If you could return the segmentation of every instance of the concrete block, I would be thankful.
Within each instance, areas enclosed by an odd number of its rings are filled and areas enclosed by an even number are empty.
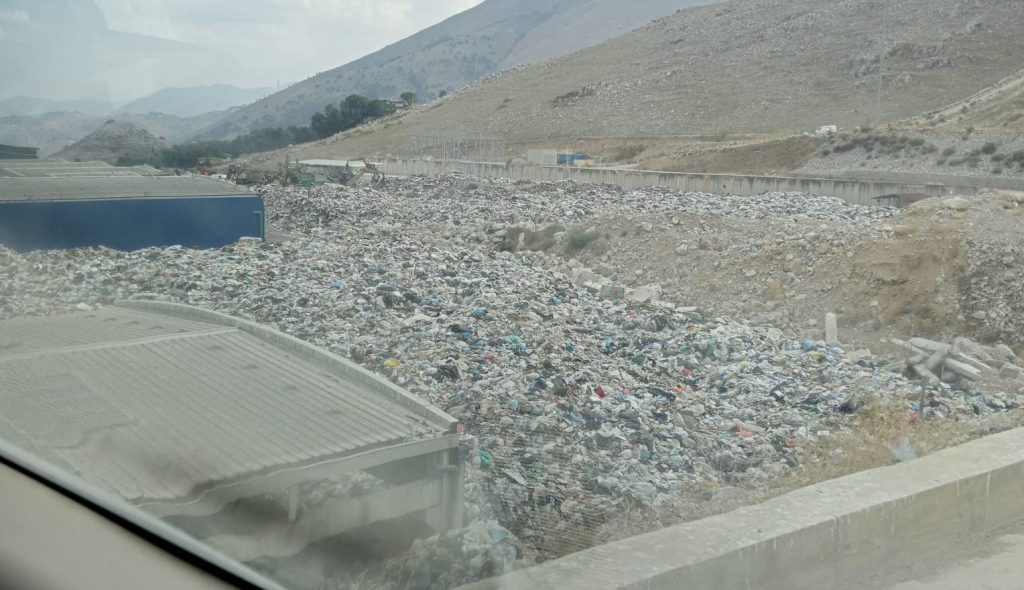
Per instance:
[[[1004,379],[1016,380],[1022,376],[1022,370],[1018,367],[1010,365],[1005,365],[1000,371],[1000,377]]]
[[[985,349],[984,347],[969,339],[964,337],[956,337],[953,341],[953,348],[954,352],[961,353],[986,363],[992,362],[993,358]]]
[[[655,285],[645,285],[632,290],[627,294],[627,298],[631,303],[644,304],[652,301],[659,297],[661,292],[661,289]]]
[[[941,368],[946,358],[946,354],[940,350],[930,355],[923,365],[931,372],[935,373]]]
[[[944,364],[946,368],[960,376],[972,380],[978,380],[981,376],[981,371],[969,364],[958,361],[951,358],[947,358]]]
[[[1017,356],[1013,349],[1004,344],[998,344],[991,348],[996,356],[1007,362],[1014,363],[1019,363],[1022,361]]]
[[[930,385],[934,385],[940,382],[940,378],[930,370],[922,363],[913,364],[913,368],[918,377]]]
[[[625,289],[623,286],[607,284],[602,286],[599,296],[601,299],[614,300],[623,299],[625,296]]]
[[[826,344],[833,346],[839,344],[838,333],[837,316],[833,313],[827,313],[825,317],[825,338]]]
[[[974,358],[962,353],[951,353],[948,358],[969,365],[982,372],[991,372],[996,371],[992,367]]]
[[[917,348],[931,352],[936,352],[940,351],[945,352],[949,352],[951,347],[947,344],[923,338],[916,337],[908,339],[909,344]]]

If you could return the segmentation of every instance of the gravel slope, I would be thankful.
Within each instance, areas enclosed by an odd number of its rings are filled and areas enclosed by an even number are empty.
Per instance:
[[[410,134],[463,130],[495,133],[515,141],[577,137],[623,137],[732,132],[803,132],[830,123],[846,128],[882,121],[895,121],[940,108],[968,96],[1018,70],[1024,42],[1018,32],[1024,19],[1024,4],[1002,0],[909,0],[896,5],[876,0],[734,0],[723,4],[689,9],[569,57],[510,71],[442,101],[381,125],[343,135],[322,146],[339,154],[402,153]],[[877,109],[879,63],[885,63],[881,110]]]

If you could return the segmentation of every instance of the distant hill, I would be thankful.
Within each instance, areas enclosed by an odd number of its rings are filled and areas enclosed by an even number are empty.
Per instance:
[[[309,157],[319,153],[402,153],[411,134],[456,130],[472,130],[504,136],[516,143],[586,137],[650,137],[736,133],[796,133],[833,123],[846,128],[898,120],[940,109],[977,92],[1018,71],[1024,58],[1024,2],[1001,0],[907,0],[897,3],[879,0],[733,0],[725,3],[688,9],[620,37],[560,59],[529,66],[480,83],[437,104],[419,108],[385,124],[354,131],[305,148],[296,156]]]
[[[80,140],[103,124],[109,117],[99,117],[77,112],[57,111],[35,116],[14,116],[0,117],[0,143],[40,147],[40,156],[49,156]],[[224,116],[227,112],[221,111],[186,118],[158,113],[134,114],[122,114],[117,116],[118,120],[128,121],[145,129],[158,138],[170,143],[181,143]]]
[[[67,111],[99,116],[108,113],[113,109],[113,105],[107,101],[97,100],[72,100],[56,101],[24,96],[16,96],[0,100],[0,117],[13,116],[35,116],[54,112]]]
[[[269,88],[248,89],[228,85],[216,84],[218,85],[174,88],[166,88],[146,97],[134,101],[117,109],[116,113],[162,113],[182,117],[191,117],[217,111],[225,111],[234,107],[244,106],[270,94],[273,90]]]
[[[77,112],[54,112],[36,116],[14,116],[0,117],[0,143],[6,144],[39,147],[41,157],[49,156],[85,136],[102,123],[104,119]]]
[[[160,139],[145,129],[131,122],[125,121],[109,121],[85,137],[57,153],[55,157],[70,160],[92,161],[97,160],[115,164],[122,161],[154,163],[160,150],[169,147],[168,143]]]
[[[442,91],[450,92],[513,65],[557,57],[622,34],[655,18],[670,14],[681,8],[712,2],[716,0],[506,0],[486,0],[477,6],[372,54],[289,87],[233,114],[204,133],[203,138],[226,138],[258,128],[308,124],[312,114],[354,92],[376,98],[396,98],[404,91],[414,91],[423,99],[432,99]]]

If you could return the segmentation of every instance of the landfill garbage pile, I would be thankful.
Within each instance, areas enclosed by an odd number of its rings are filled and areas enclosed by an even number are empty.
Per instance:
[[[417,540],[405,555],[389,561],[382,577],[377,580],[389,588],[406,589],[440,590],[460,586],[471,580],[479,580],[508,572],[514,568],[519,557],[518,541],[508,530],[493,520],[478,520],[461,529],[448,532],[427,540]]]
[[[326,184],[308,189],[266,186],[261,191],[268,205],[268,222],[289,230],[304,230],[371,219],[379,222],[386,217],[399,226],[406,224],[442,224],[458,230],[463,238],[506,226],[556,223],[566,225],[585,222],[596,217],[623,214],[634,216],[674,216],[683,213],[722,215],[740,219],[786,219],[832,221],[858,225],[871,225],[895,216],[897,209],[853,205],[836,198],[792,193],[766,193],[755,198],[749,197],[673,191],[661,188],[623,189],[617,186],[581,184],[572,181],[532,182],[475,178],[457,174],[443,176],[392,179],[384,190]]]
[[[830,198],[768,196],[758,200],[579,185],[517,183],[449,177],[396,180],[383,190],[341,187],[265,188],[269,222],[298,234],[291,242],[260,244],[245,242],[219,249],[155,248],[126,253],[101,248],[17,254],[0,248],[0,317],[88,309],[120,299],[155,297],[251,318],[345,356],[444,409],[467,425],[460,453],[467,463],[466,512],[470,529],[424,541],[385,568],[391,582],[427,576],[413,587],[446,587],[510,568],[512,553],[529,563],[605,541],[601,527],[623,517],[655,521],[683,495],[728,486],[761,487],[803,465],[806,443],[830,438],[851,428],[857,410],[875,399],[889,400],[919,414],[956,419],[1015,409],[1024,402],[1020,395],[988,395],[979,381],[927,384],[929,405],[921,409],[921,385],[892,370],[888,359],[843,349],[775,328],[717,316],[713,310],[664,301],[655,288],[642,295],[595,288],[570,271],[563,257],[542,251],[503,251],[487,236],[494,226],[563,222],[617,209],[669,215],[690,209],[757,220],[773,216],[842,220],[870,226],[891,217],[890,210],[853,207]],[[422,565],[440,555],[460,564],[448,574]]]

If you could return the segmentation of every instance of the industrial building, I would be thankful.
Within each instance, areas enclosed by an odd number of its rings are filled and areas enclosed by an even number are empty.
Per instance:
[[[33,147],[25,147],[0,144],[0,160],[8,159],[15,160],[21,160],[26,159],[33,160],[38,158],[38,154],[39,148]]]
[[[430,529],[443,530],[461,523],[463,473],[458,450],[461,426],[455,419],[378,376],[330,352],[252,322],[189,306],[134,300],[96,311],[0,321],[0,437],[104,492],[131,503],[242,562],[289,558],[317,541],[400,518],[417,520]],[[347,495],[310,493],[318,484],[356,471],[371,474],[378,481],[371,493]]]
[[[0,244],[19,251],[103,246],[120,250],[134,250],[153,246],[220,247],[237,241],[243,237],[264,238],[264,205],[260,196],[228,182],[201,176],[161,176],[158,170],[146,167],[119,168],[96,162],[43,161],[0,161]]]

